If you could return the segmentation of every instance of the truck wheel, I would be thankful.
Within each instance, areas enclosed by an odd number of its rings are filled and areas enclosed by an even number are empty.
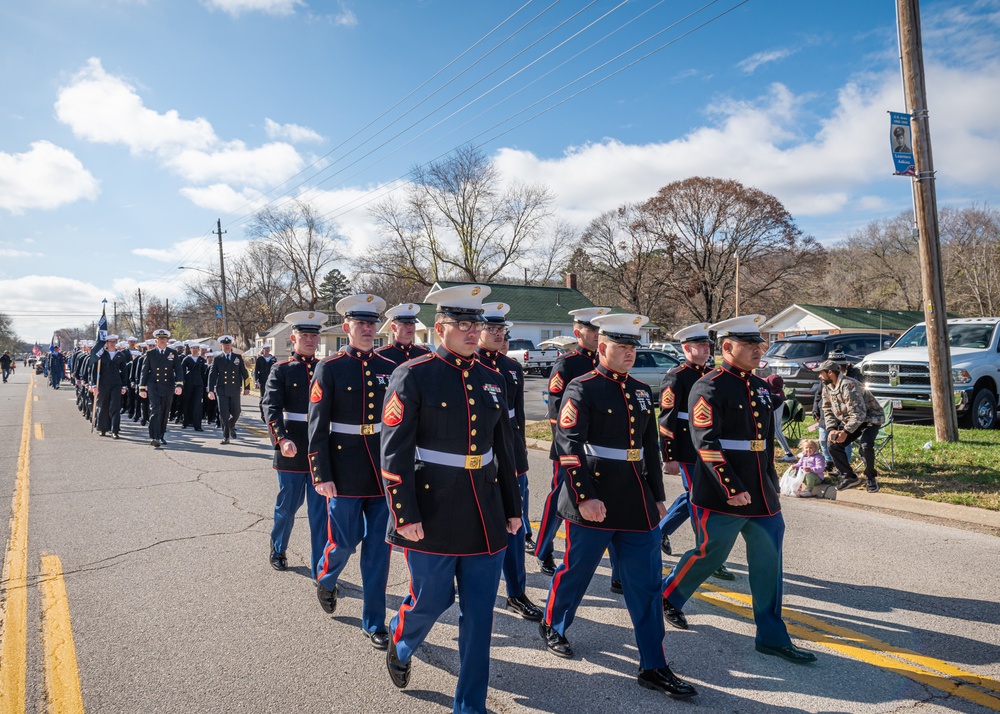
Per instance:
[[[974,396],[971,408],[962,421],[962,426],[966,428],[981,429],[993,429],[997,423],[997,399],[990,390],[985,388],[979,390]]]

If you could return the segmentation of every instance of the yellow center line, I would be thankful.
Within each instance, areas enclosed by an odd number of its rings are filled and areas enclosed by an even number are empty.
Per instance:
[[[44,432],[42,423],[34,423],[34,435],[36,440],[44,440]]]
[[[84,710],[68,601],[60,558],[56,555],[43,555],[41,563],[42,578],[39,582],[42,596],[42,635],[45,658],[45,678],[49,705],[48,714],[82,714]]]
[[[0,714],[23,714],[25,709],[27,642],[27,560],[29,473],[32,388],[33,383],[29,380],[22,424],[22,434],[10,524],[10,534],[0,583],[3,587],[3,601],[0,605],[0,620],[3,624],[0,633]]]

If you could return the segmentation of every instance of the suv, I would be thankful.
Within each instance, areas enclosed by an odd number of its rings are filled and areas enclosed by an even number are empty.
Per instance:
[[[649,385],[654,402],[658,403],[660,394],[660,388],[663,377],[671,368],[681,363],[678,359],[664,351],[646,348],[638,348],[634,365],[629,371],[629,375]]]
[[[868,333],[843,333],[794,336],[781,339],[771,344],[763,356],[758,374],[764,377],[774,372],[782,377],[786,388],[792,390],[793,396],[807,408],[811,407],[813,399],[813,387],[819,380],[816,369],[827,357],[830,352],[841,351],[854,363],[860,362],[865,355],[891,347],[894,338]]]

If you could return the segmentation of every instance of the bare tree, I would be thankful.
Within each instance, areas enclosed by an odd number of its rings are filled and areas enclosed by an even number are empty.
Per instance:
[[[539,237],[525,252],[518,264],[525,270],[528,284],[544,285],[556,282],[561,275],[566,272],[566,267],[579,243],[576,229],[565,221],[556,221],[545,233],[545,237]]]
[[[939,223],[947,271],[948,310],[972,316],[994,316],[1000,311],[1000,212],[987,206],[974,205],[967,208],[957,209],[946,208],[940,212]]]

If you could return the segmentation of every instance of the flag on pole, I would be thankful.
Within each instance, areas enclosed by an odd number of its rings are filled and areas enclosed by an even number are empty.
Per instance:
[[[911,115],[904,113],[890,112],[890,144],[895,167],[895,175],[915,176],[915,164],[912,146],[911,123]]]
[[[41,350],[39,346],[36,341],[32,348],[32,352],[33,356],[37,358],[37,357],[41,356]]]
[[[102,314],[97,325],[97,330],[95,338],[95,343],[91,350],[90,356],[92,364],[97,361],[103,353],[108,333],[107,329],[108,325],[106,314],[106,308],[102,306]]]

